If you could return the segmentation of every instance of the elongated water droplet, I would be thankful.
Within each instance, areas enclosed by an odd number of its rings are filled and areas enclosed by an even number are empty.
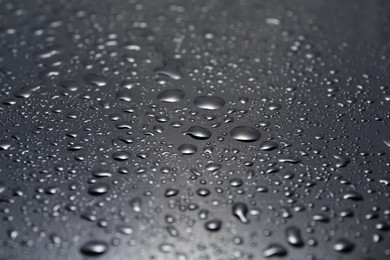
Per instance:
[[[194,138],[195,139],[203,140],[208,139],[211,137],[211,132],[204,128],[199,126],[194,126],[187,129],[189,130],[183,133],[186,135],[188,135]]]
[[[246,224],[250,221],[247,218],[248,208],[246,204],[241,202],[240,202],[233,204],[232,209],[233,215],[239,219],[242,223]]]
[[[216,110],[221,108],[225,105],[225,101],[224,99],[220,97],[210,96],[199,96],[194,99],[194,105],[199,108],[201,109],[210,110]]]
[[[286,234],[287,242],[293,246],[298,247],[300,247],[304,245],[304,242],[302,238],[300,230],[296,227],[291,226],[286,229]]]
[[[171,90],[166,90],[160,93],[157,97],[160,101],[168,103],[175,103],[180,101],[184,98],[185,94],[184,91],[183,91],[179,89],[169,89]]]
[[[261,136],[260,132],[256,129],[251,127],[243,126],[239,126],[234,128],[230,131],[230,136],[231,134],[232,138],[238,141],[245,142],[253,142],[258,140]]]
[[[80,249],[83,254],[90,256],[98,256],[104,254],[108,249],[108,245],[106,242],[95,240],[85,243]]]

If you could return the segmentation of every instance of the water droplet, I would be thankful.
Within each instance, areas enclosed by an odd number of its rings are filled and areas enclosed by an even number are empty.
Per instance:
[[[113,174],[109,171],[103,170],[97,170],[93,171],[92,175],[95,177],[100,178],[111,177],[112,175]]]
[[[333,247],[335,251],[342,252],[342,253],[346,253],[350,252],[354,249],[355,245],[351,242],[343,238],[336,241]]]
[[[95,240],[85,243],[81,248],[81,252],[86,255],[91,256],[98,256],[104,254],[108,249],[108,245],[106,242]]]
[[[293,246],[298,247],[300,247],[304,245],[304,242],[302,238],[300,230],[296,227],[291,226],[286,229],[286,234],[287,242]]]
[[[270,244],[263,252],[263,256],[267,258],[273,257],[284,256],[287,254],[287,250],[282,246],[278,244]]]
[[[171,90],[166,90],[162,92],[158,95],[158,99],[163,102],[170,103],[175,103],[180,101],[184,98],[185,94],[184,91],[183,91],[179,89],[169,89]]]
[[[222,166],[221,164],[215,163],[208,163],[205,167],[207,171],[212,172],[219,170]]]
[[[390,147],[390,137],[386,137],[388,138],[384,138],[383,141],[386,146]]]
[[[356,201],[360,201],[363,200],[363,196],[362,195],[355,191],[352,191],[348,192],[343,195],[343,199],[347,200],[347,199]]]
[[[239,126],[234,128],[230,131],[230,136],[231,134],[232,138],[238,141],[245,142],[253,142],[258,140],[261,136],[260,132],[256,129],[251,127],[243,126]]]
[[[195,145],[191,144],[183,144],[179,146],[178,149],[179,152],[184,155],[191,155],[196,153],[197,151],[197,147]]]
[[[40,86],[26,86],[28,87],[24,87],[17,92],[15,94],[16,97],[21,98],[29,98],[33,93],[41,88]]]
[[[196,139],[202,140],[209,139],[211,136],[212,135],[210,131],[202,127],[198,126],[195,126],[191,127],[183,134],[188,135]]]
[[[337,164],[336,162],[336,167],[341,168],[341,167],[345,167],[350,163],[350,159],[344,155],[333,155],[334,158],[338,160]]]
[[[88,192],[92,195],[99,196],[97,195],[102,195],[108,192],[110,188],[110,186],[108,184],[104,183],[95,183],[97,184],[93,184],[88,190]]]
[[[264,141],[260,144],[259,148],[264,151],[270,151],[275,149],[278,148],[278,143],[274,141]]]
[[[176,196],[179,192],[179,190],[178,189],[168,188],[165,192],[165,197],[171,197]]]
[[[0,151],[8,150],[11,146],[11,143],[5,140],[0,140]]]
[[[124,235],[129,235],[133,233],[133,229],[129,226],[125,225],[121,225],[117,226],[116,230],[120,233]]]
[[[159,75],[165,76],[169,78],[174,80],[178,80],[182,78],[182,74],[179,69],[181,62],[178,60],[168,60],[164,62],[164,66],[163,67],[157,68],[155,69],[155,73]]]
[[[113,153],[112,157],[114,160],[121,161],[125,161],[129,159],[130,157],[130,153],[126,151],[117,151]]]
[[[131,199],[129,203],[132,209],[136,212],[140,212],[141,210],[141,199],[137,197],[135,198],[132,199],[132,201]]]
[[[248,208],[246,204],[241,202],[237,202],[239,203],[234,203],[232,207],[232,211],[234,216],[238,218],[242,223],[246,224],[250,221],[247,218]]]
[[[222,221],[217,219],[213,219],[213,220],[208,221],[205,223],[205,227],[207,230],[212,232],[216,232],[220,230],[222,226]]]
[[[79,86],[77,82],[75,81],[63,81],[62,83],[61,81],[61,86],[67,90],[73,92],[78,90]]]
[[[194,99],[194,105],[199,108],[201,109],[210,110],[216,110],[221,108],[225,105],[225,101],[224,99],[220,97],[208,96],[199,96]]]
[[[95,74],[87,74],[84,78],[85,81],[92,85],[100,87],[105,86],[107,83],[104,78]]]

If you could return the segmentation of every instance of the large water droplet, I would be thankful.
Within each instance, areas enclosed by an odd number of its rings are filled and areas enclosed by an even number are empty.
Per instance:
[[[11,146],[11,143],[5,140],[0,140],[0,151],[8,150]]]

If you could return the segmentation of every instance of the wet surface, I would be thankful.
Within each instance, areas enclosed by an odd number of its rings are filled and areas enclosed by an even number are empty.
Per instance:
[[[390,93],[389,84],[390,2],[377,0],[247,1],[8,1],[0,0],[0,131],[0,259],[224,259],[390,259],[390,160]]]

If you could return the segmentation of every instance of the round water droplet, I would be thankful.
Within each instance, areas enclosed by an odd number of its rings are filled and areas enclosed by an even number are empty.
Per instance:
[[[207,230],[212,232],[216,232],[220,230],[222,226],[222,221],[217,219],[213,219],[213,220],[208,221],[205,223],[205,227]]]
[[[256,129],[251,127],[243,126],[233,128],[230,132],[230,136],[231,134],[232,138],[238,141],[245,142],[253,142],[258,140],[261,136],[260,132]]]
[[[204,188],[200,188],[196,191],[199,196],[205,197],[209,195],[211,194],[209,193],[211,193],[209,189]]]
[[[216,110],[221,108],[225,105],[225,101],[224,99],[220,97],[204,96],[199,96],[194,99],[194,105],[199,108],[201,109],[210,110]]]

